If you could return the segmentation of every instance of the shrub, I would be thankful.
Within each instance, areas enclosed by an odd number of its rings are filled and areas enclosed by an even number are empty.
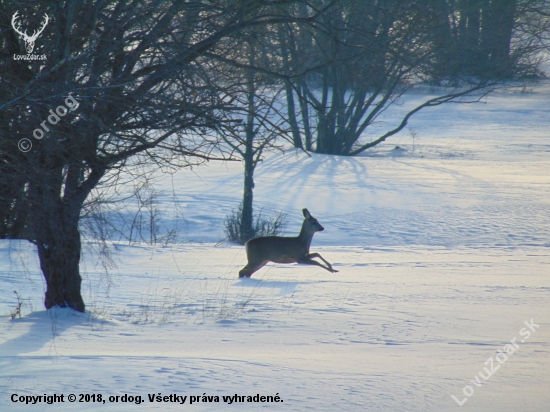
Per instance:
[[[254,238],[281,234],[286,224],[286,214],[280,211],[276,213],[268,219],[263,218],[261,210],[257,217],[253,216],[251,236],[244,236],[242,229],[242,202],[236,210],[233,210],[231,214],[227,216],[224,225],[224,230],[228,240],[236,243],[243,244],[248,240]]]

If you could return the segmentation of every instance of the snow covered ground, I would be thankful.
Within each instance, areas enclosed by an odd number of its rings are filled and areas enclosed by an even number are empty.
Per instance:
[[[87,243],[82,268],[86,315],[59,309],[43,311],[44,285],[34,248],[25,242],[0,240],[0,411],[256,410],[265,408],[284,411],[549,411],[550,402],[550,88],[548,84],[535,90],[499,92],[483,104],[442,106],[419,113],[410,123],[410,129],[355,159],[290,152],[270,155],[256,172],[255,206],[266,215],[279,209],[288,214],[287,235],[299,232],[302,208],[307,207],[326,229],[314,237],[312,250],[321,253],[340,272],[332,274],[317,267],[270,264],[246,280],[237,279],[238,270],[246,263],[244,248],[222,242],[224,217],[241,201],[242,165],[214,163],[166,177],[155,185],[163,212],[163,228],[179,228],[179,243],[164,246],[113,242],[115,267],[103,270],[92,241]],[[64,403],[27,405],[11,401],[44,394],[64,394]],[[238,402],[234,395],[267,396],[283,402]],[[407,95],[407,105],[428,97],[429,89]],[[22,302],[23,317],[10,320],[17,303],[16,290]],[[174,191],[184,218],[171,214]],[[161,394],[168,402],[150,401],[149,397]],[[169,401],[187,395],[184,405]],[[69,393],[77,396],[75,404],[68,401]],[[389,112],[390,119],[405,107]]]

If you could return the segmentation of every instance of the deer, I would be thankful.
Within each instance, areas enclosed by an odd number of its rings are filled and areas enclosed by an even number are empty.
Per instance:
[[[239,271],[239,278],[250,278],[250,276],[264,266],[269,262],[280,263],[295,263],[319,266],[328,271],[334,273],[339,272],[332,268],[331,264],[327,261],[318,253],[309,253],[311,243],[314,234],[325,229],[310,213],[305,207],[302,211],[304,218],[301,230],[297,237],[270,236],[255,238],[247,241],[245,245],[248,261],[247,265]],[[325,266],[317,261],[312,258],[319,258],[328,266]]]
[[[34,31],[32,36],[27,35],[26,30],[21,32],[21,25],[16,23],[18,16],[18,11],[16,11],[12,18],[12,26],[15,31],[21,36],[25,43],[25,46],[28,54],[31,54],[34,48],[36,39],[42,33],[49,21],[47,14],[45,14],[45,19],[43,23],[39,29]]]

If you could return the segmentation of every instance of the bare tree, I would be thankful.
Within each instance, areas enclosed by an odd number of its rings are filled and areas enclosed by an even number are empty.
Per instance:
[[[443,36],[452,38],[453,42],[447,49],[446,55],[443,59],[447,64],[446,74],[460,74],[494,79],[515,77],[535,74],[532,58],[536,55],[536,47],[533,40],[547,32],[548,27],[543,27],[540,17],[550,10],[548,1],[530,0],[449,0],[444,2],[447,6],[445,12],[441,12],[441,25],[447,33]]]
[[[0,111],[3,122],[0,126],[1,226],[3,236],[24,236],[36,245],[41,266],[47,285],[45,300],[46,309],[57,305],[84,311],[79,270],[81,247],[79,224],[82,207],[89,194],[108,174],[142,161],[183,166],[215,158],[227,158],[211,130],[218,128],[227,105],[221,97],[228,81],[222,82],[210,68],[216,56],[224,56],[236,43],[236,34],[247,28],[292,21],[297,18],[284,7],[287,1],[248,1],[168,2],[148,0],[63,0],[52,6],[50,2],[16,2],[4,2],[0,11],[2,58],[0,65]],[[49,23],[34,47],[47,55],[47,61],[15,60],[12,55],[20,52],[22,47],[10,25],[11,17],[18,9],[23,25],[27,16],[48,14]],[[32,149],[23,153],[17,149],[17,142],[27,138],[32,144]],[[65,104],[70,95],[77,103],[67,109]]]
[[[243,162],[244,170],[244,182],[242,203],[236,215],[229,217],[228,225],[238,226],[229,230],[231,236],[241,244],[258,235],[257,231],[261,226],[261,222],[254,222],[253,205],[254,173],[257,166],[263,159],[263,155],[265,151],[276,148],[283,148],[276,142],[279,137],[287,138],[287,131],[282,129],[285,124],[281,101],[281,86],[279,81],[259,71],[260,67],[266,70],[271,66],[272,53],[274,49],[266,37],[261,41],[249,39],[236,53],[240,56],[244,56],[247,67],[238,69],[242,74],[242,85],[239,90],[234,92],[232,110],[230,114],[233,120],[224,124],[220,130],[222,139]],[[276,231],[278,227],[272,228]]]
[[[508,0],[501,2],[482,0],[463,1],[447,3],[441,0],[407,2],[398,0],[364,1],[349,0],[339,2],[330,14],[325,15],[312,33],[289,30],[285,32],[281,54],[290,71],[295,70],[303,64],[305,50],[310,50],[309,57],[325,64],[307,76],[292,79],[292,89],[287,86],[287,98],[291,101],[296,97],[300,103],[299,110],[294,103],[288,105],[293,135],[303,135],[306,147],[320,153],[347,155],[356,155],[380,143],[402,130],[413,115],[424,108],[451,102],[476,102],[512,76],[525,79],[538,75],[538,63],[534,57],[538,51],[532,44],[534,36],[512,37],[514,18],[518,16],[518,4],[514,1]],[[366,142],[361,139],[365,130],[376,122],[388,107],[395,103],[410,87],[423,82],[436,83],[445,87],[440,95],[421,104],[411,110],[396,124],[377,138]],[[476,67],[466,66],[465,53],[476,63]],[[479,26],[481,19],[487,27],[483,31]],[[303,133],[298,132],[298,124],[302,127]],[[316,134],[316,138],[312,138],[312,129]],[[301,141],[295,146],[302,147]]]

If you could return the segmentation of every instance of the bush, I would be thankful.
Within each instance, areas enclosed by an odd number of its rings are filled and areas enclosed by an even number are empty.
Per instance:
[[[243,236],[242,231],[242,202],[236,211],[234,209],[231,214],[227,216],[224,225],[224,230],[228,240],[236,243],[243,244],[250,239],[259,237],[277,235],[281,234],[286,224],[286,214],[280,211],[275,213],[271,218],[267,219],[263,218],[261,211],[257,217],[253,215],[252,232],[250,237]]]

